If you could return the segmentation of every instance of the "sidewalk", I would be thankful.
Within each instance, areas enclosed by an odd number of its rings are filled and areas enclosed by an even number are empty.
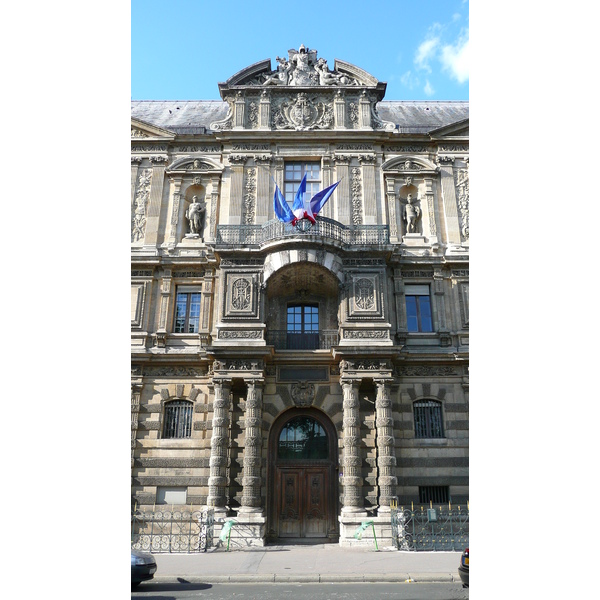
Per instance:
[[[458,569],[461,552],[403,552],[390,548],[381,548],[377,552],[374,547],[343,548],[336,544],[314,545],[276,545],[228,552],[222,547],[205,552],[190,554],[154,554],[158,569],[153,581],[166,582],[213,583],[278,582],[310,583],[325,582],[445,582],[459,582]]]

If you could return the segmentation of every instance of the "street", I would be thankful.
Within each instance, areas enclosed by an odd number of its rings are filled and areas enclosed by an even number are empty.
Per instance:
[[[468,600],[468,589],[463,589],[461,583],[328,583],[306,584],[266,583],[227,584],[223,583],[210,584],[146,582],[132,589],[132,598],[139,598],[145,600],[184,600],[191,599],[214,600],[279,600],[287,598],[291,600],[361,600],[366,599],[389,600]]]

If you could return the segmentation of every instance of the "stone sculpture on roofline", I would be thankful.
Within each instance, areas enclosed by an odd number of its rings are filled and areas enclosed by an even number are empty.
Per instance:
[[[277,56],[278,68],[267,76],[262,83],[263,86],[274,85],[288,85],[293,87],[302,86],[335,85],[358,85],[357,80],[345,74],[329,70],[326,59],[322,58],[317,59],[317,51],[306,48],[303,43],[298,50],[292,49],[288,51],[288,60]]]

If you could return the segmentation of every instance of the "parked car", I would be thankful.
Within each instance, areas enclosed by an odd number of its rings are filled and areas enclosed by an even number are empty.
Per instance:
[[[155,558],[150,554],[137,551],[132,549],[131,552],[131,585],[136,586],[143,581],[152,579],[157,569]]]
[[[467,547],[461,555],[460,564],[458,568],[459,575],[463,585],[463,588],[469,588],[469,550]]]

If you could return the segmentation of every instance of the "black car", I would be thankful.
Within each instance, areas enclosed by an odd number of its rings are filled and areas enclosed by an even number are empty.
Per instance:
[[[458,568],[459,575],[463,585],[463,588],[469,588],[469,550],[468,548],[464,550],[461,556],[460,564]]]
[[[157,568],[156,562],[154,558],[151,554],[141,552],[131,549],[131,585],[136,586],[143,581],[149,580],[153,578]]]

